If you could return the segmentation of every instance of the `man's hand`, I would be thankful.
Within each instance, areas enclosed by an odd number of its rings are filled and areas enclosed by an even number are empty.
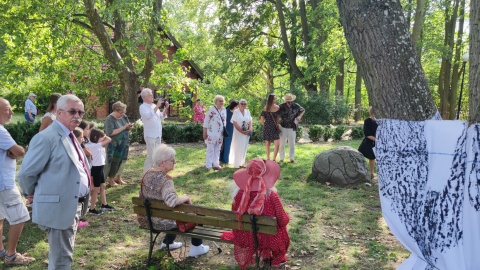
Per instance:
[[[12,159],[16,159],[18,157],[14,155],[13,152],[12,152],[9,150],[7,150],[7,156]]]

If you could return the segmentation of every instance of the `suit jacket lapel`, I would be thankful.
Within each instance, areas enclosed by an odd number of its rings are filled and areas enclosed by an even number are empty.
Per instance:
[[[67,136],[65,134],[63,130],[60,126],[59,124],[54,121],[51,125],[55,125],[55,129],[60,137],[60,139],[68,155],[74,164],[77,165],[78,159],[79,161],[78,156],[75,149],[71,142],[71,139]]]

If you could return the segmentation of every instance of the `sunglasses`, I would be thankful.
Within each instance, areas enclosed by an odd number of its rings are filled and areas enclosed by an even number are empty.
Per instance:
[[[81,118],[85,113],[85,111],[75,110],[72,109],[72,110],[65,111],[68,112],[71,116],[75,116],[78,112],[78,114]],[[64,111],[66,110],[61,110]]]

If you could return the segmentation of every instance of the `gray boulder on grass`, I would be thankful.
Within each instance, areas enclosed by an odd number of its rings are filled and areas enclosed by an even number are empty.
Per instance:
[[[312,166],[312,175],[315,181],[323,183],[328,182],[334,185],[341,186],[354,185],[352,184],[363,183],[368,180],[368,168],[364,156],[355,149],[347,146],[344,146],[325,151],[317,155]]]

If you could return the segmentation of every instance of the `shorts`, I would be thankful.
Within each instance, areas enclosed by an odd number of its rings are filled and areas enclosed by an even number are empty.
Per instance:
[[[103,183],[105,183],[105,179],[103,169],[104,169],[104,165],[100,166],[92,166],[91,171],[94,187],[101,187],[99,186]]]
[[[12,189],[0,191],[0,220],[6,219],[10,225],[14,225],[22,223],[30,220],[30,216],[28,211],[23,201],[23,199],[17,187]]]

